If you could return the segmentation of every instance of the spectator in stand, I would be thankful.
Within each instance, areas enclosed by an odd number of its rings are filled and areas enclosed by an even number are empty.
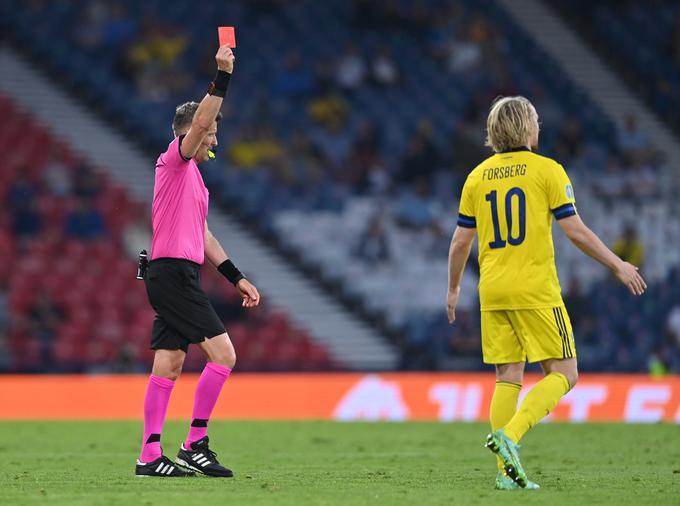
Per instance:
[[[467,131],[472,138],[479,138],[478,132],[482,130],[486,127],[486,118],[488,110],[488,103],[495,97],[489,95],[488,91],[484,90],[478,90],[473,93],[469,100],[464,103],[459,125]],[[466,169],[466,173],[473,169],[469,168]],[[485,157],[488,153],[485,147]]]
[[[666,329],[669,335],[670,340],[672,344],[676,350],[676,353],[680,355],[680,301],[674,305],[668,314],[666,321]]]
[[[441,353],[437,353],[442,338],[448,339],[448,333],[444,336],[440,333],[431,334],[427,320],[420,315],[414,315],[408,319],[406,325],[406,331],[400,343],[400,353],[401,355],[399,367],[400,370],[432,370],[436,368],[438,358]]]
[[[371,62],[370,69],[370,73],[371,81],[377,85],[383,87],[390,87],[396,85],[400,79],[398,66],[397,65],[392,56],[389,46],[381,46]]]
[[[339,95],[333,93],[321,96],[310,101],[308,105],[308,113],[311,119],[318,125],[328,125],[332,123],[338,123],[345,124],[349,111],[349,106],[345,100]]]
[[[41,348],[41,356],[43,368],[49,368],[53,362],[52,358],[53,354],[54,339],[58,327],[65,315],[63,309],[52,301],[50,297],[43,291],[38,291],[37,299],[35,303],[28,312],[29,320],[29,329],[32,335],[38,338]]]
[[[295,174],[294,183],[294,189],[300,193],[304,192],[319,185],[322,179],[325,168],[325,162],[322,155],[312,144],[305,131],[297,130],[293,134],[287,146],[287,152],[285,156],[285,160],[290,163]]]
[[[482,46],[479,41],[474,27],[470,27],[467,32],[462,37],[458,38],[454,37],[448,42],[445,60],[446,67],[450,73],[462,75],[472,72],[481,65],[483,57]]]
[[[73,34],[73,40],[79,47],[89,52],[93,52],[102,47],[104,43],[104,24],[109,15],[109,10],[107,2],[100,0],[94,0],[85,4],[81,12],[77,30]]]
[[[324,58],[316,62],[314,70],[314,80],[316,84],[317,92],[320,96],[324,96],[331,95],[337,91],[335,80],[335,66],[333,61],[327,58]]]
[[[635,157],[642,156],[646,156],[650,154],[651,146],[648,137],[645,132],[640,129],[638,125],[637,118],[632,114],[628,114],[625,119],[624,127],[619,130],[617,141],[618,147],[629,162]]]
[[[348,158],[353,139],[351,133],[341,121],[331,121],[327,126],[323,126],[313,131],[311,135],[312,144],[318,149],[328,161],[332,169],[336,170],[343,167]]]
[[[303,67],[299,52],[296,50],[291,50],[286,57],[283,64],[283,69],[277,73],[272,85],[272,91],[274,95],[289,97],[302,96],[311,94],[315,88],[314,76]]]
[[[81,198],[76,201],[75,207],[67,218],[65,228],[66,235],[74,239],[89,240],[99,239],[107,235],[107,231],[103,217],[99,211],[94,205],[92,199],[85,198]]]
[[[643,155],[638,153],[631,157],[631,166],[626,178],[628,193],[638,204],[652,199],[658,196],[660,191],[657,176],[655,171],[647,160]]]
[[[346,92],[353,92],[358,88],[363,85],[366,77],[366,65],[360,54],[359,49],[355,46],[348,46],[345,51],[336,64],[335,75],[335,79],[337,84],[340,89]]]
[[[564,121],[558,133],[555,149],[558,159],[573,160],[580,157],[582,152],[584,137],[582,124],[577,116],[571,116]]]
[[[616,201],[622,198],[626,192],[626,177],[617,158],[610,156],[606,161],[604,174],[599,174],[594,182],[593,187],[595,194],[604,200],[608,205],[612,205]]]
[[[573,326],[577,328],[591,328],[594,323],[593,320],[595,316],[593,309],[591,300],[584,292],[577,276],[573,276],[570,280],[566,295],[564,298],[565,305],[571,315]]]
[[[270,167],[276,164],[282,159],[285,154],[283,146],[279,140],[275,137],[273,129],[267,125],[257,125],[249,123],[242,127],[238,138],[231,143],[229,149],[229,156],[232,163],[237,166],[246,169],[253,169],[257,167],[266,166]]]
[[[12,221],[12,232],[21,240],[29,239],[36,236],[42,229],[42,220],[34,200],[27,200],[21,203],[13,210]]]
[[[457,324],[452,334],[450,341],[450,350],[454,356],[471,355],[478,354],[481,348],[481,343],[479,338],[480,332],[480,322],[471,311],[461,311],[459,316],[457,313]]]
[[[425,121],[421,121],[420,125],[408,144],[406,152],[403,158],[396,178],[399,183],[412,184],[415,180],[424,178],[429,181],[434,173],[439,167],[441,160],[438,149],[432,137],[432,129],[430,124]]]
[[[531,93],[532,101],[536,107],[536,109],[541,111],[541,127],[551,131],[557,131],[563,118],[563,111],[559,104],[547,93],[546,88],[538,84],[533,86]]]
[[[352,23],[357,28],[371,30],[378,30],[383,28],[382,5],[372,0],[352,0]]]
[[[674,24],[674,28],[671,32],[667,45],[668,56],[675,65],[677,69],[680,69],[680,13],[678,13],[675,18]]]
[[[460,122],[456,125],[454,133],[449,144],[450,150],[446,158],[446,165],[452,168],[456,175],[462,179],[461,185],[468,173],[482,161],[487,156],[487,152],[480,140],[476,138],[463,122]]]
[[[42,221],[37,209],[36,201],[39,191],[38,187],[27,177],[28,169],[24,167],[18,171],[15,181],[9,187],[5,195],[5,199],[10,215],[12,232],[21,240],[29,239],[39,233],[42,227]]]
[[[433,16],[427,35],[427,46],[428,52],[431,58],[441,64],[445,60],[448,53],[452,20],[457,17],[457,8],[454,3],[450,8],[448,13],[443,13]]]
[[[365,122],[360,125],[350,150],[349,157],[346,168],[340,174],[341,179],[351,185],[354,189],[362,192],[372,188],[376,184],[380,184],[380,180],[374,179],[381,173],[386,176],[384,173],[385,164],[380,153],[380,137],[375,125],[369,122]]]
[[[137,32],[137,24],[134,18],[130,16],[126,6],[123,3],[114,1],[109,4],[110,8],[110,12],[103,26],[104,45],[109,48],[119,48],[127,44],[133,39]]]
[[[5,197],[6,202],[11,209],[17,209],[24,206],[27,203],[33,203],[38,195],[38,187],[29,179],[27,175],[29,171],[28,167],[23,167],[18,170],[17,175],[13,183],[10,184]]]
[[[440,223],[433,219],[431,226],[424,230],[421,241],[422,241],[422,250],[425,258],[431,259],[433,261],[437,261],[447,255],[450,242],[449,231],[443,227]]]
[[[434,19],[438,14],[437,10],[435,9],[426,2],[411,2],[404,11],[402,18],[404,22],[404,29],[412,35],[417,41],[424,40],[428,35]]]
[[[146,371],[146,366],[145,366],[139,362],[137,350],[131,343],[126,343],[121,346],[118,354],[114,362],[111,367],[111,372],[118,373],[142,373]]]
[[[100,193],[101,187],[98,176],[92,168],[86,163],[81,161],[74,171],[73,180],[73,191],[75,196],[84,199],[89,199],[97,197]]]
[[[176,27],[163,24],[155,19],[147,18],[142,21],[142,27],[139,31],[140,36],[122,55],[122,59],[119,64],[119,70],[121,75],[128,80],[135,81],[140,95],[148,100],[160,102],[169,99],[172,93],[180,93],[186,90],[190,83],[187,73],[178,68],[181,58],[187,47],[188,40],[185,34]]]
[[[130,17],[125,6],[119,2],[98,0],[94,0],[86,3],[81,13],[79,22],[73,36],[74,42],[80,47],[88,52],[93,53],[99,50],[110,48],[117,48],[129,42],[136,33],[136,24],[134,19]]]
[[[428,179],[424,177],[419,177],[415,183],[414,188],[408,188],[395,203],[395,215],[398,223],[406,228],[420,229],[433,226],[434,218],[433,204],[430,193],[430,184]]]
[[[273,19],[280,19],[280,17],[284,15],[283,10],[287,0],[249,0],[242,5],[246,8],[245,13],[247,24],[251,25],[257,23],[262,18],[267,17]]]
[[[642,269],[644,262],[644,246],[637,236],[637,232],[634,225],[630,223],[624,227],[623,235],[614,244],[612,249],[622,260],[630,263]]]
[[[647,361],[648,371],[651,376],[656,378],[664,376],[671,372],[670,358],[667,349],[658,345],[650,354]]]
[[[390,261],[390,252],[389,243],[386,231],[386,222],[384,214],[380,212],[374,215],[370,220],[367,227],[359,239],[358,246],[355,253],[362,261],[369,265],[374,267],[382,265]]]

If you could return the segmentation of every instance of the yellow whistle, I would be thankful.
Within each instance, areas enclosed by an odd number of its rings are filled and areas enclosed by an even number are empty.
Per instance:
[[[213,151],[209,150],[208,149],[208,154],[209,158],[214,159],[215,157],[215,155]]]

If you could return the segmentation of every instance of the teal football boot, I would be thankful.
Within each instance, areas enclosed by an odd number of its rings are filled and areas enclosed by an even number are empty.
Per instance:
[[[499,456],[503,462],[504,468],[507,475],[517,484],[522,488],[526,488],[528,484],[528,479],[519,458],[519,452],[520,446],[516,444],[506,435],[502,429],[493,432],[487,436],[487,440],[485,446],[491,451]]]
[[[496,478],[495,485],[495,489],[500,490],[523,490],[512,478],[499,471]],[[524,490],[536,490],[540,489],[540,486],[532,481],[528,480],[527,485]]]

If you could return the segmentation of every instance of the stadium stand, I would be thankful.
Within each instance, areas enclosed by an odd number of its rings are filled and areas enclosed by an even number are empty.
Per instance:
[[[680,106],[680,6],[677,2],[662,0],[658,1],[594,2],[583,0],[564,2],[550,0],[550,5],[584,33],[595,48],[616,66],[619,73],[643,96],[654,111],[675,129],[676,133],[680,131],[680,122],[675,112]]]
[[[154,314],[146,299],[143,284],[135,279],[136,253],[151,242],[148,224],[141,226],[148,214],[146,207],[130,199],[125,190],[108,179],[105,170],[91,167],[28,115],[15,107],[8,98],[0,95],[0,113],[4,119],[0,131],[0,147],[11,155],[4,157],[0,185],[3,189],[4,209],[0,223],[0,251],[5,260],[0,267],[1,306],[0,329],[5,354],[1,369],[12,371],[71,371],[130,372],[146,370],[152,355],[148,348],[150,327]],[[265,308],[247,316],[235,291],[227,288],[222,277],[213,269],[204,269],[203,283],[221,317],[229,321],[230,336],[239,350],[239,367],[245,370],[326,370],[334,367],[326,351],[317,345],[304,330],[292,326],[285,315]],[[195,350],[187,357],[187,368],[194,370],[202,366],[201,354]],[[105,288],[99,283],[105,272],[117,272],[118,276],[109,277]]]
[[[278,239],[280,247],[394,337],[403,354],[402,369],[479,367],[479,328],[474,274],[468,274],[458,324],[449,328],[442,310],[448,241],[455,221],[459,191],[467,171],[486,156],[482,135],[488,104],[499,94],[525,93],[535,102],[542,121],[541,153],[560,159],[572,176],[584,219],[612,245],[630,225],[643,245],[645,274],[654,282],[643,304],[624,298],[603,270],[587,260],[555,233],[559,269],[576,332],[584,370],[639,371],[659,363],[664,369],[678,369],[678,341],[668,338],[667,323],[680,298],[677,288],[680,236],[670,205],[661,198],[657,175],[663,170],[662,157],[633,119],[620,131],[531,39],[492,1],[376,3],[358,0],[353,2],[329,1],[230,3],[229,23],[249,28],[239,33],[238,66],[232,89],[239,101],[230,105],[220,133],[228,170],[205,173],[212,195],[253,227]],[[170,112],[177,103],[201,96],[212,69],[212,51],[218,2],[206,2],[198,16],[189,17],[185,3],[97,1],[81,13],[69,3],[32,2],[6,15],[15,40],[51,56],[48,65],[108,117],[156,151],[166,144]],[[73,28],[67,41],[53,37],[56,26]]]

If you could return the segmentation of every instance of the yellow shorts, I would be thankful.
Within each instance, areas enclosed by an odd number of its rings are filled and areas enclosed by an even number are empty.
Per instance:
[[[572,326],[564,304],[555,308],[481,311],[481,326],[483,357],[484,362],[490,364],[500,364],[522,362],[537,362],[550,359],[576,358],[576,353]]]

